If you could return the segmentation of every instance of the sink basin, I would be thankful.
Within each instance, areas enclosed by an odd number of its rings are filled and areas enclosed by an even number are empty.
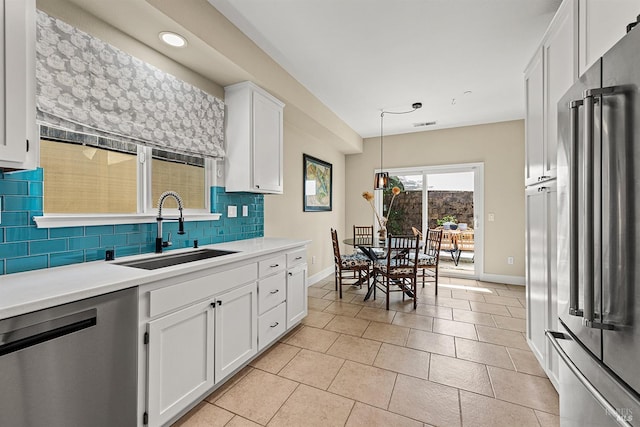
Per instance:
[[[201,249],[195,251],[171,255],[159,255],[154,257],[138,260],[115,263],[119,265],[143,269],[152,270],[190,262],[202,260],[226,255],[236,253],[236,251],[221,250],[213,249]]]

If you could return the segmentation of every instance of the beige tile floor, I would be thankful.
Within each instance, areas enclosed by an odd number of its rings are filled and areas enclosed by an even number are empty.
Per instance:
[[[559,426],[558,395],[528,347],[525,338],[524,287],[442,277],[437,298],[432,284],[419,291],[418,309],[414,310],[410,300],[402,301],[400,293],[393,293],[389,311],[384,310],[385,299],[379,293],[376,301],[363,301],[364,289],[345,286],[342,302],[338,299],[332,276],[309,288],[309,314],[300,325],[212,394],[174,425],[184,427],[217,426],[512,426]]]

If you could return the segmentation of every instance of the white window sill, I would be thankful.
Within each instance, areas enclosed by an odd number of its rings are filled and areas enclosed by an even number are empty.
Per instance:
[[[32,217],[36,223],[37,228],[60,228],[65,227],[90,226],[149,223],[156,223],[156,214],[88,214],[47,214],[42,216]],[[185,222],[194,221],[204,221],[219,220],[222,214],[218,213],[186,213],[183,215]],[[174,219],[178,215],[168,211],[163,217]]]

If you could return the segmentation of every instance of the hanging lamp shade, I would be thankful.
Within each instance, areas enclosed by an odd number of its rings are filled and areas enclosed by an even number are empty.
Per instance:
[[[389,173],[387,172],[379,172],[375,174],[374,189],[384,189],[387,187],[389,178]]]

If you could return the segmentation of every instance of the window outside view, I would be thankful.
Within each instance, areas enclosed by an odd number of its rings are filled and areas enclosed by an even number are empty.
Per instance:
[[[387,231],[392,234],[412,234],[412,226],[421,231],[425,228],[437,228],[443,230],[439,264],[442,271],[473,275],[475,271],[474,262],[475,257],[474,236],[474,172],[466,172],[414,174],[390,176],[389,185],[384,192],[384,216],[388,217]],[[402,191],[394,198],[390,213],[388,209],[393,198],[392,187],[398,187]],[[424,195],[425,180],[428,190]],[[423,220],[426,214],[427,221]],[[423,209],[425,203],[427,208]]]

